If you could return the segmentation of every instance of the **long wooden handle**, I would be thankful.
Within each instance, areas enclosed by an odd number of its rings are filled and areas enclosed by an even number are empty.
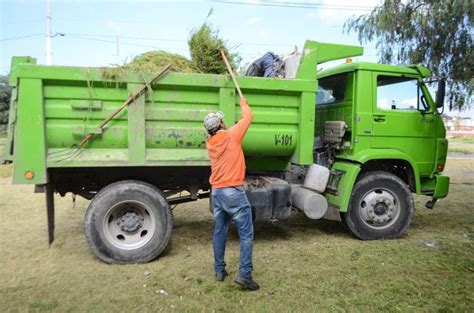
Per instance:
[[[133,94],[116,110],[107,117],[107,118],[97,127],[102,129],[107,123],[111,120],[127,106],[139,97],[148,87],[148,85],[150,85],[159,78],[168,72],[168,71],[171,67],[171,64],[168,64],[156,75],[145,85],[138,90],[138,91]],[[91,133],[87,133],[81,141],[78,146],[80,148],[91,138],[95,135]]]
[[[93,134],[91,133],[87,134],[86,134],[79,144],[78,147],[81,148],[89,139],[93,137]]]
[[[229,73],[232,79],[235,86],[240,97],[240,98],[244,98],[244,97],[238,84],[236,80],[236,78],[233,72],[229,62],[225,54],[223,49],[221,49],[221,55],[223,59]]]

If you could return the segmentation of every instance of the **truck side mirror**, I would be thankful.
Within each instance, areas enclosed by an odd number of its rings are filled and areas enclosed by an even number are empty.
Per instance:
[[[445,92],[446,87],[446,83],[445,79],[441,79],[438,83],[438,88],[436,94],[436,106],[437,108],[441,108],[444,106]]]

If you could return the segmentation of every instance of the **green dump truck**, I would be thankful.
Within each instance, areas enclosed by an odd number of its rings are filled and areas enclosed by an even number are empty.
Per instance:
[[[238,121],[241,113],[234,87],[230,78],[224,75],[170,73],[151,84],[147,83],[154,73],[129,73],[119,78],[107,78],[100,68],[38,66],[32,57],[13,57],[9,80],[13,89],[4,161],[14,163],[13,184],[35,184],[35,191],[46,195],[49,242],[54,241],[54,193],[79,195],[91,201],[85,217],[85,234],[90,247],[99,259],[111,263],[134,263],[151,261],[162,253],[170,240],[173,225],[171,205],[209,197],[209,159],[205,148],[206,134],[202,120],[208,112],[221,110],[225,113],[225,124],[231,125]],[[414,210],[413,193],[430,196],[427,206],[432,208],[437,199],[446,197],[449,187],[449,177],[442,175],[447,155],[445,128],[438,110],[444,101],[444,88],[440,87],[434,102],[424,82],[431,72],[422,66],[405,67],[365,63],[348,63],[318,72],[317,65],[329,61],[363,54],[362,47],[328,44],[306,41],[295,79],[239,77],[238,81],[254,113],[254,118],[243,143],[247,166],[246,191],[252,205],[254,220],[280,220],[288,217],[295,208],[311,218],[340,219],[359,238],[364,240],[400,237],[412,221]],[[148,90],[102,128],[97,126],[127,100],[131,93],[148,84]],[[81,148],[78,143],[89,134],[94,136]]]

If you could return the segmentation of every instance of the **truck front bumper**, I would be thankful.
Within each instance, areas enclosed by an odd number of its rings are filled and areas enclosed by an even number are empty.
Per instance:
[[[435,177],[435,186],[433,196],[434,199],[438,199],[443,198],[447,196],[449,191],[449,183],[450,179],[449,176],[447,176],[440,174],[435,174],[434,179]]]
[[[421,193],[420,194],[433,197],[433,199],[438,199],[446,197],[449,191],[449,177],[441,174],[434,174],[429,177],[421,177]]]

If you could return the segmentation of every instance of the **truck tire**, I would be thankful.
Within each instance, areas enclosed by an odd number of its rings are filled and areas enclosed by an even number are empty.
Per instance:
[[[146,263],[156,258],[165,250],[171,237],[173,223],[171,209],[165,198],[159,189],[147,183],[133,180],[126,180],[113,183],[105,187],[94,197],[87,210],[85,217],[85,231],[86,239],[91,249],[99,259],[107,263],[119,264],[138,263]]]
[[[414,214],[414,203],[412,195],[408,187],[403,180],[393,174],[382,171],[372,171],[364,174],[359,178],[354,187],[349,204],[348,212],[342,215],[345,223],[354,235],[360,239],[367,240],[388,239],[397,238],[404,234],[411,222]]]

